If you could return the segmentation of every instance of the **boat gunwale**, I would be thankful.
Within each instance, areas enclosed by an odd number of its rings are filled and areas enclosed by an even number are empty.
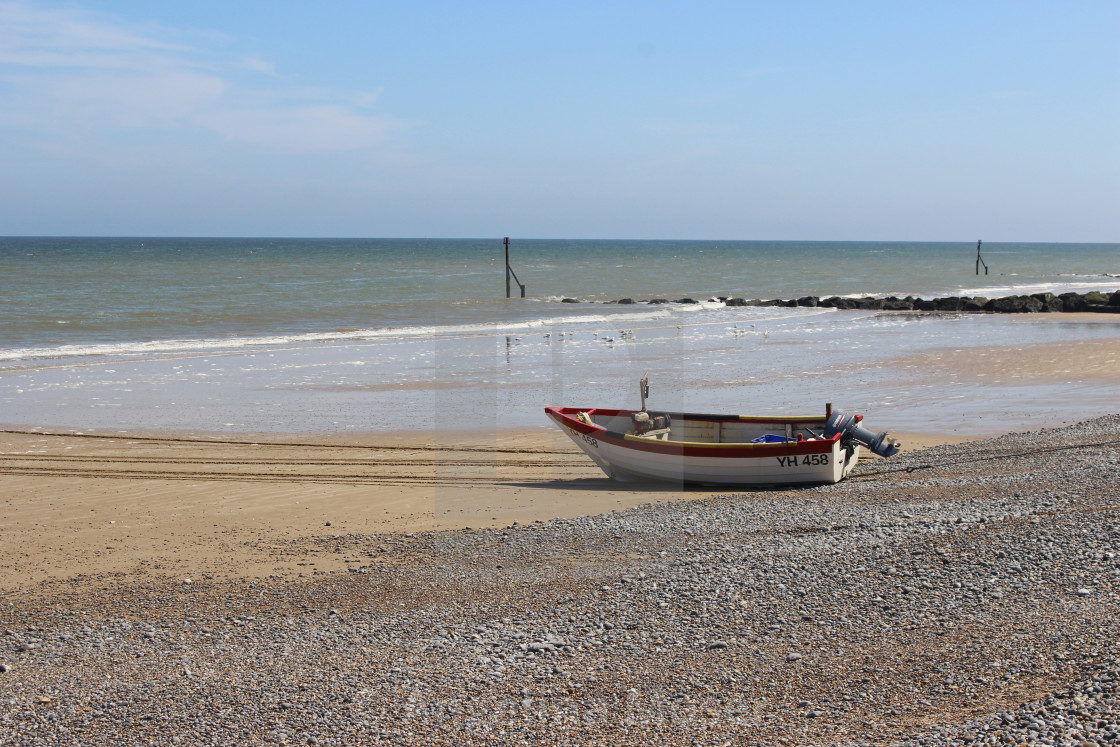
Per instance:
[[[593,415],[597,412],[607,416],[618,416],[636,412],[632,410],[614,410],[595,408],[546,407],[546,413],[560,425],[582,434],[603,439],[612,444],[623,448],[688,456],[718,458],[762,458],[774,456],[832,453],[840,441],[840,433],[828,438],[772,443],[728,442],[719,443],[655,439],[610,430],[599,424],[580,421],[568,413],[586,412]],[[826,418],[815,416],[748,416],[680,414],[669,413],[683,420],[700,420],[708,422],[745,422],[785,423],[824,422]]]

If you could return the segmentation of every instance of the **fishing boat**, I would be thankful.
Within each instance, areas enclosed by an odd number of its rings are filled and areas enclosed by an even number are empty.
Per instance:
[[[568,407],[545,407],[546,414],[610,477],[618,481],[653,480],[685,484],[761,486],[834,483],[846,477],[859,460],[863,447],[884,458],[898,453],[900,445],[885,433],[872,433],[861,425],[862,417],[826,407],[821,415],[760,416],[672,413],[645,409],[648,381],[642,378],[642,406],[640,410]]]

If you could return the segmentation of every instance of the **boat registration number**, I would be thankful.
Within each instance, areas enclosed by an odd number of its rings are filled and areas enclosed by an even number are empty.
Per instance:
[[[597,439],[596,439],[585,434],[579,434],[584,441],[597,449],[599,445]]]
[[[828,466],[830,454],[810,454],[798,457],[796,456],[776,457],[780,466],[785,467],[810,466]]]

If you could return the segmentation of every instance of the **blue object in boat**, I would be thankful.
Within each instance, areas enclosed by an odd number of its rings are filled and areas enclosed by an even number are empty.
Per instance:
[[[765,434],[752,440],[752,443],[784,443],[794,441],[794,439],[779,435],[773,434]]]

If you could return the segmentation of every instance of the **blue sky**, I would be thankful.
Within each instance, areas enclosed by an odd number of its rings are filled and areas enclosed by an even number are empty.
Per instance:
[[[0,235],[71,235],[468,237],[1060,241],[1120,241],[1120,2],[564,2],[228,2],[137,2],[0,2]]]

